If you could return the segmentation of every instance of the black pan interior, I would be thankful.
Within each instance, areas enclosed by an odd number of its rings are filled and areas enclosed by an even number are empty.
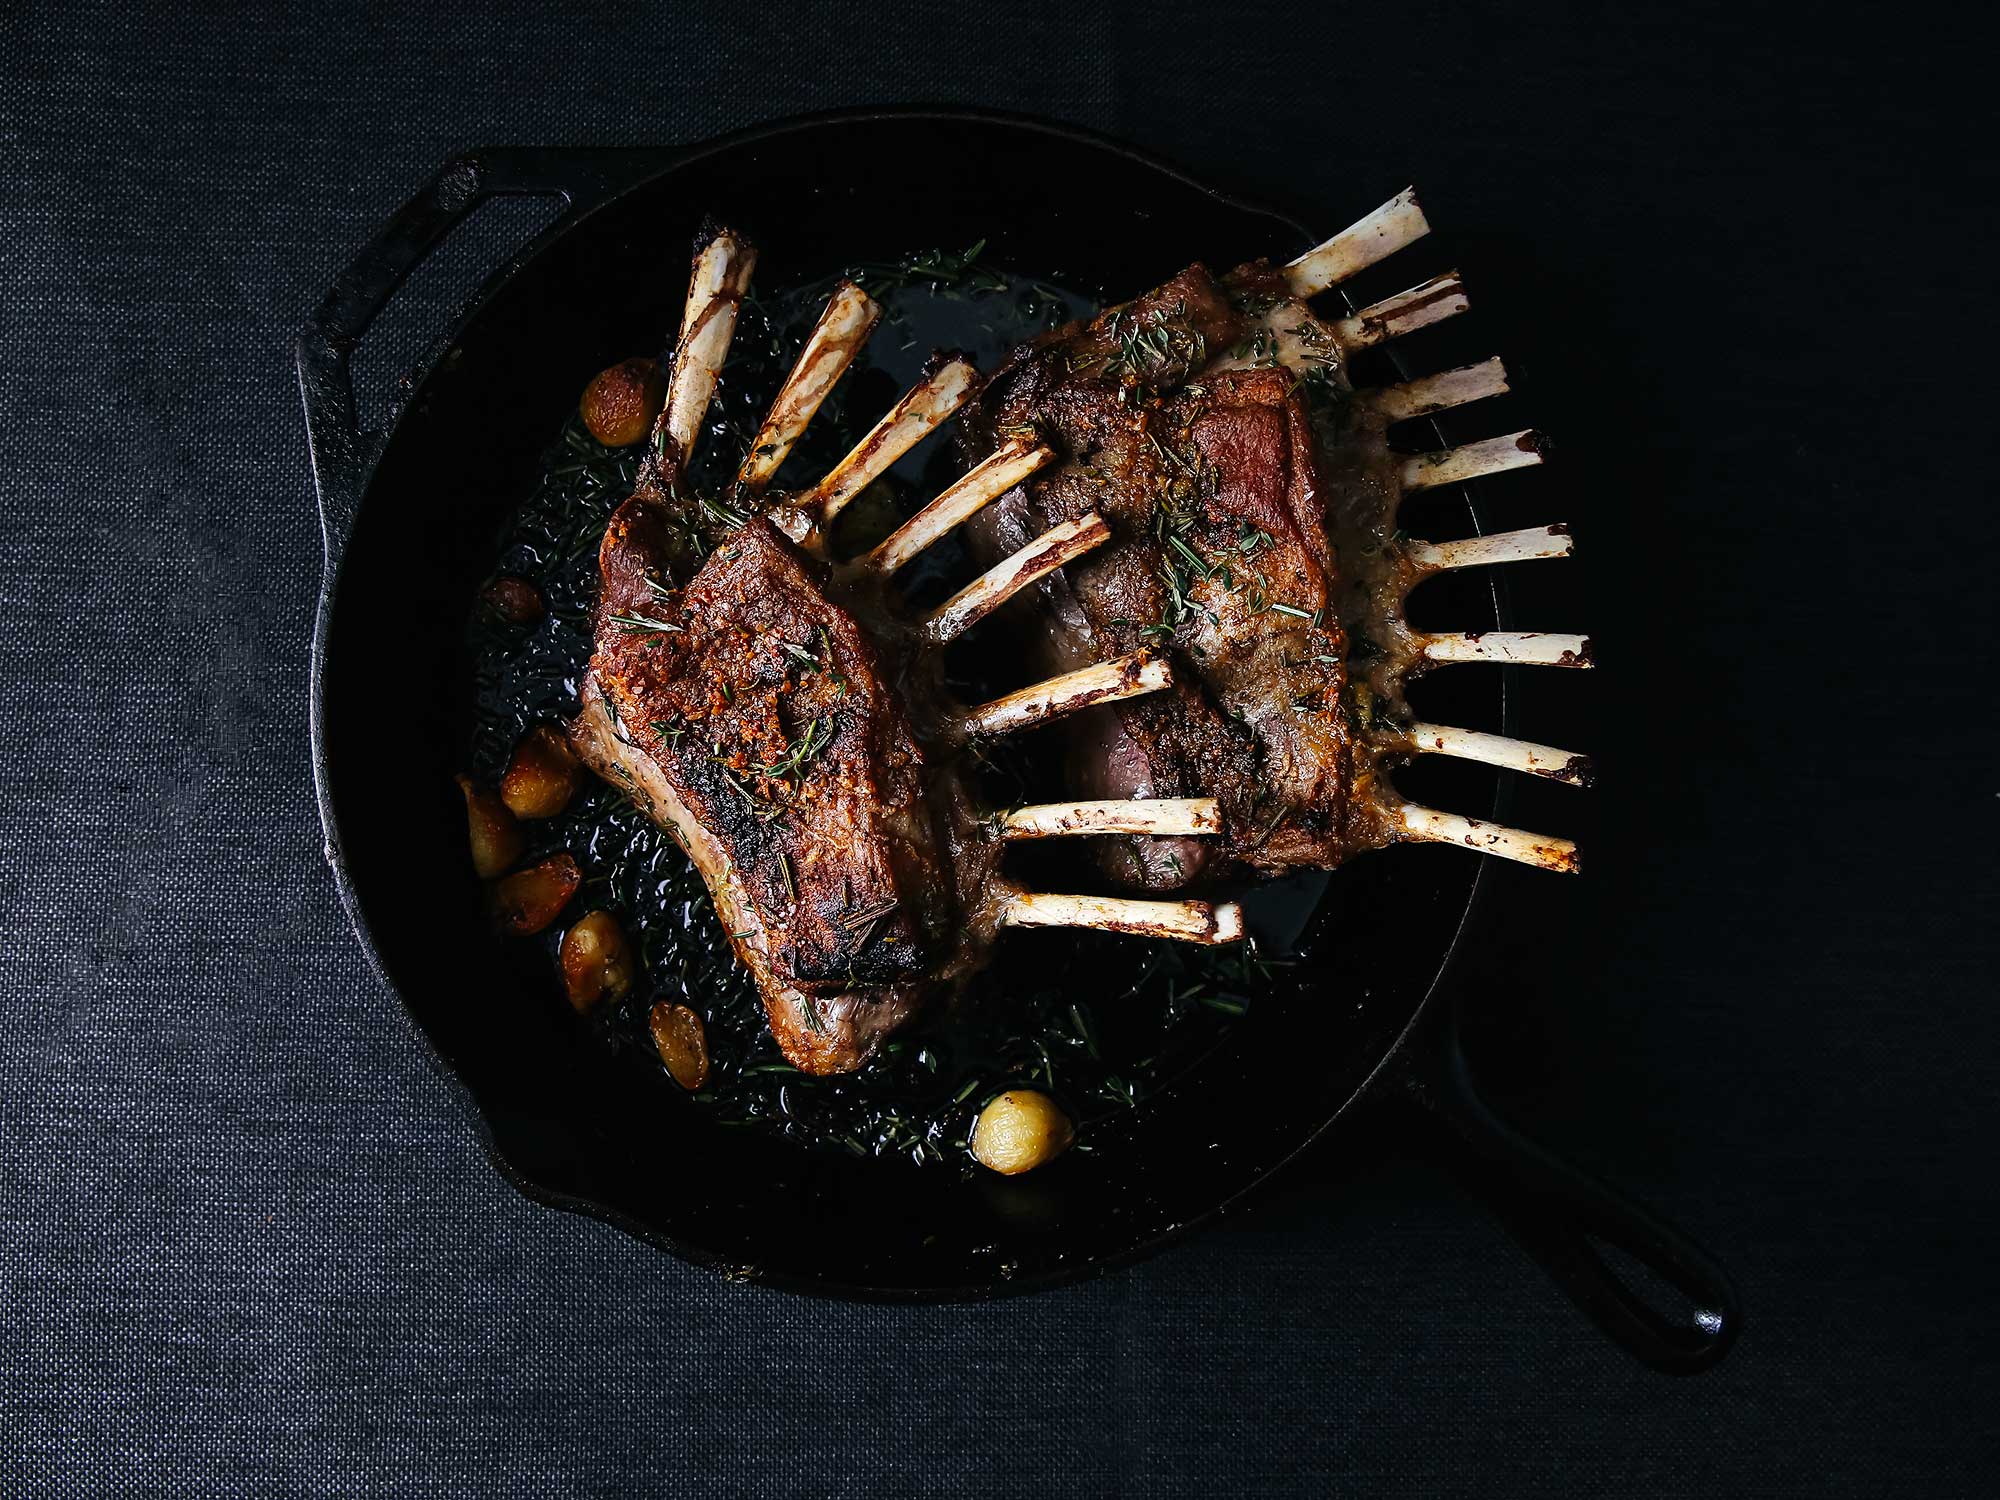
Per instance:
[[[329,795],[351,897],[381,965],[439,1058],[469,1093],[506,1173],[533,1196],[604,1216],[685,1256],[810,1290],[867,1297],[981,1296],[1053,1283],[1133,1258],[1213,1212],[1298,1150],[1346,1107],[1393,1049],[1443,968],[1476,881],[1476,860],[1444,849],[1394,849],[1337,872],[1309,933],[1299,989],[1258,1007],[1197,1073],[1080,1152],[1016,1181],[799,1151],[747,1132],[718,1129],[667,1082],[621,1065],[572,1018],[537,955],[489,936],[465,854],[462,810],[453,784],[456,647],[468,598],[489,567],[495,530],[536,474],[539,455],[592,372],[658,342],[679,316],[690,236],[708,211],[744,226],[763,246],[759,284],[779,287],[858,261],[986,239],[994,263],[1079,288],[1135,292],[1187,264],[1295,254],[1308,237],[1287,219],[1227,201],[1141,158],[1067,133],[986,119],[851,119],[759,134],[697,154],[556,232],[470,314],[416,385],[369,484],[338,574],[326,640],[323,729]],[[1490,722],[1499,695],[1489,679],[1471,692],[1470,723]],[[1491,781],[1480,781],[1451,805],[1475,812],[1491,803]],[[1471,595],[1466,625],[1492,624],[1492,600]]]

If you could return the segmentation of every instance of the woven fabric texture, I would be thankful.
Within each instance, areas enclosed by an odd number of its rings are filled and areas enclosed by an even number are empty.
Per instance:
[[[1971,247],[1992,151],[1975,140],[1947,23],[1905,15],[1888,31],[1836,7],[1794,33],[1742,6],[1530,7],[1472,15],[1416,6],[912,6],[196,7],[82,1],[12,5],[0,19],[0,1459],[0,1495],[768,1495],[1936,1495],[1990,1492],[1995,1402],[1991,1073],[1996,1039],[1991,516],[1963,462],[1993,297]],[[1545,486],[1504,490],[1501,521],[1575,520],[1585,557],[1515,583],[1524,624],[1595,629],[1607,670],[1522,684],[1525,731],[1602,753],[1602,788],[1525,788],[1518,821],[1583,835],[1594,858],[1583,882],[1503,870],[1460,982],[1476,989],[1476,1058],[1509,1109],[1558,1147],[1681,1220],[1735,1268],[1750,1330],[1724,1366],[1690,1382],[1649,1374],[1603,1342],[1386,1113],[1338,1136],[1217,1228],[1159,1260],[1066,1292],[973,1308],[855,1308],[729,1285],[509,1189],[360,954],[323,863],[308,770],[305,676],[320,546],[288,345],[338,266],[450,151],[481,142],[678,142],[812,108],[897,100],[1034,110],[1118,134],[1331,229],[1414,179],[1454,240],[1531,419],[1564,441]],[[491,220],[411,288],[364,361],[378,390],[522,223]]]

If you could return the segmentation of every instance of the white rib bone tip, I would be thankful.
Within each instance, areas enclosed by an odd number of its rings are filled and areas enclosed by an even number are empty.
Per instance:
[[[1406,834],[1419,841],[1457,844],[1482,852],[1562,873],[1580,873],[1580,855],[1573,841],[1528,832],[1407,803],[1401,808],[1401,820]]]
[[[1558,524],[1463,539],[1444,543],[1414,542],[1409,546],[1409,557],[1416,566],[1427,571],[1443,571],[1470,567],[1572,556],[1575,541],[1567,525]]]
[[[1025,806],[1007,811],[998,822],[999,837],[1005,840],[1110,834],[1197,836],[1221,832],[1219,804],[1214,798],[1153,798],[1098,800]]]
[[[966,737],[990,737],[1030,728],[1093,705],[1125,700],[1172,687],[1174,679],[1166,659],[1141,653],[1100,663],[1039,682],[1005,695],[970,711],[958,726]]]
[[[1369,306],[1334,325],[1335,338],[1349,350],[1371,347],[1464,312],[1470,306],[1457,272],[1453,270]]]
[[[1429,227],[1416,198],[1415,187],[1410,187],[1364,218],[1288,263],[1284,269],[1287,285],[1295,297],[1306,298],[1347,279],[1429,233]]]
[[[1541,464],[1549,445],[1541,434],[1531,429],[1403,459],[1398,473],[1404,490],[1414,491],[1456,483],[1488,475]]]
[[[1441,755],[1521,772],[1582,787],[1595,785],[1594,765],[1588,756],[1522,740],[1454,727],[1421,722],[1411,725],[1406,733],[1411,746],[1420,753]]]
[[[800,507],[819,517],[821,526],[828,526],[852,499],[952,415],[969,399],[977,384],[977,372],[971,361],[960,355],[945,362],[902,397],[850,453],[799,502]]]
[[[941,644],[955,638],[1025,588],[1108,540],[1112,532],[1102,517],[1094,512],[1056,525],[976,579],[938,608],[923,624],[930,640]]]
[[[1356,401],[1378,412],[1385,421],[1397,422],[1440,412],[1506,393],[1510,389],[1503,361],[1496,357],[1475,364],[1443,371],[1402,384],[1357,392]]]
[[[731,229],[719,229],[695,257],[660,422],[681,465],[686,465],[715,388],[717,376],[732,341],[740,302],[748,286],[757,256],[756,249]]]
[[[1053,460],[1053,450],[1028,440],[1014,440],[997,450],[902,525],[862,560],[862,566],[885,574],[892,573],[989,504]]]
[[[1578,634],[1490,631],[1420,635],[1422,655],[1437,663],[1490,662],[1582,668],[1594,667],[1590,637]]]
[[[814,415],[870,337],[884,310],[857,285],[844,280],[837,286],[770,407],[739,472],[738,485],[753,494],[761,492],[777,472]]]
[[[1235,902],[1172,901],[1100,896],[1013,892],[1002,898],[999,920],[1002,926],[1085,928],[1214,945],[1240,942],[1245,932],[1242,910]]]

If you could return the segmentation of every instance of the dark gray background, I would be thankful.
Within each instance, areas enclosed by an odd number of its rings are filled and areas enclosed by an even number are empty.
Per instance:
[[[1405,5],[831,7],[574,5],[506,20],[464,6],[152,7],[98,3],[10,7],[0,22],[0,350],[0,1493],[802,1493],[1968,1494],[1992,1487],[1996,832],[1989,414],[1991,115],[1972,40],[1918,9],[1821,9],[1794,25],[1746,5],[1452,11]],[[306,764],[304,674],[319,551],[287,344],[331,275],[381,218],[451,150],[483,141],[674,142],[813,107],[906,99],[1027,108],[1117,133],[1332,230],[1412,179],[1456,242],[1525,414],[1565,441],[1542,486],[1503,492],[1521,522],[1569,515],[1586,556],[1520,581],[1524,622],[1597,631],[1608,670],[1528,684],[1527,732],[1602,752],[1601,789],[1528,788],[1518,820],[1585,836],[1594,866],[1578,883],[1504,869],[1463,981],[1477,990],[1477,1059],[1516,1116],[1685,1223],[1735,1267],[1751,1323],[1730,1361],[1693,1382],[1650,1375],[1601,1342],[1387,1116],[1337,1137],[1244,1213],[1170,1256],[1091,1286],[1004,1305],[927,1311],[840,1307],[721,1285],[594,1224],[529,1205],[500,1181],[351,939],[321,859]],[[416,285],[375,376],[436,331],[465,284]],[[479,226],[449,262],[466,274],[524,226]]]

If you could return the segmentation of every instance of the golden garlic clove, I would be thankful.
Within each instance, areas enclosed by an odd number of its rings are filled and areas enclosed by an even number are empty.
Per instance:
[[[492,891],[492,905],[497,926],[510,935],[532,935],[550,926],[577,891],[582,879],[575,859],[567,853],[558,853],[497,882]]]
[[[590,382],[580,401],[580,414],[593,437],[607,447],[623,447],[639,442],[648,434],[666,398],[666,381],[655,360],[633,357],[603,371]]]
[[[700,1089],[707,1080],[709,1064],[704,1025],[700,1016],[684,1005],[661,1001],[653,1006],[649,1018],[650,1029],[658,1052],[670,1075],[682,1088],[691,1092]]]
[[[566,738],[550,724],[535,725],[517,746],[500,785],[501,796],[515,817],[538,819],[552,817],[561,812],[581,782],[580,766]]]
[[[1073,1142],[1074,1130],[1071,1121],[1056,1102],[1046,1094],[1030,1090],[1011,1090],[994,1097],[981,1112],[970,1140],[973,1157],[990,1169],[1008,1176],[1025,1172],[1057,1156]]]
[[[455,778],[463,795],[467,813],[470,849],[475,871],[481,879],[493,879],[505,873],[521,855],[525,837],[502,798],[491,791],[477,787],[469,777],[461,774]]]
[[[617,1001],[629,990],[635,977],[636,968],[630,946],[618,922],[605,910],[589,912],[568,930],[562,941],[559,954],[560,966],[569,1000],[579,1012],[588,1012],[603,1000]]]

